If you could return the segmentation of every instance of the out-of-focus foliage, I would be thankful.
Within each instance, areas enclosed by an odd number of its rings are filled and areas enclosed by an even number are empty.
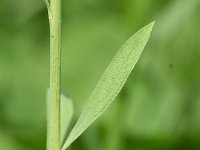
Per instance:
[[[78,117],[92,90],[103,72],[118,49],[130,35],[152,20],[156,20],[155,28],[149,43],[134,71],[127,83],[110,110],[78,139],[72,146],[71,150],[161,150],[175,150],[179,149],[192,150],[200,149],[200,68],[200,29],[200,21],[199,17],[200,11],[200,0],[75,0],[63,0],[62,49],[62,90],[73,98],[75,110],[75,118]],[[46,143],[46,104],[45,95],[49,79],[49,31],[46,8],[43,1],[21,0],[14,2],[10,0],[1,0],[0,5],[0,124],[0,149],[7,150],[44,150]]]
[[[73,115],[73,110],[74,112],[73,107],[72,100],[65,96],[66,95],[61,94],[60,112],[60,138],[61,144],[62,146],[65,140],[66,135],[70,126],[70,123],[72,119]],[[47,125],[48,127],[48,122]]]

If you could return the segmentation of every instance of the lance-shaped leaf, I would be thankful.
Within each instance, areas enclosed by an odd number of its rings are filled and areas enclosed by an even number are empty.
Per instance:
[[[82,112],[77,122],[72,130],[69,135],[63,147],[62,146],[62,150],[64,150],[82,134],[100,115],[108,108],[120,91],[124,85],[127,80],[128,77],[133,69],[141,54],[144,48],[147,43],[150,36],[150,34],[154,25],[154,22],[153,22],[143,28],[133,35],[122,47],[118,52],[105,72],[100,79],[92,93],[90,97],[88,102]]]

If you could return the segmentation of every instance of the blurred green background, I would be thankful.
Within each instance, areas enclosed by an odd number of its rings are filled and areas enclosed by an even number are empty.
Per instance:
[[[63,0],[62,39],[62,90],[69,95],[73,100],[76,113],[72,125],[74,124],[96,83],[121,45],[135,32],[151,21],[156,20],[156,24],[149,42],[142,56],[124,88],[108,111],[97,121],[71,146],[71,150],[200,150],[200,17],[200,0]],[[0,5],[0,150],[44,150],[46,146],[46,91],[49,79],[49,29],[46,9],[43,0],[1,0]]]

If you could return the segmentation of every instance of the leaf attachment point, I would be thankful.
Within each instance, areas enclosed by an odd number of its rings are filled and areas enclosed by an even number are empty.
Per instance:
[[[49,20],[51,20],[53,16],[52,17],[52,13],[49,1],[48,0],[44,0],[45,3],[47,8]]]

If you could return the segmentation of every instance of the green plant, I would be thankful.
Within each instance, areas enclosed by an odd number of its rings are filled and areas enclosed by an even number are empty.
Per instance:
[[[50,30],[50,88],[48,94],[48,113],[47,146],[47,150],[64,150],[68,148],[72,142],[73,142],[107,109],[121,90],[139,58],[150,36],[150,34],[154,25],[154,21],[140,30],[136,33],[122,46],[101,78],[97,84],[90,97],[88,102],[82,112],[77,122],[66,140],[64,138],[73,114],[73,106],[71,100],[63,95],[61,95],[60,89],[61,85],[60,81],[61,63],[61,22],[61,0],[52,0],[49,2],[45,0],[47,6],[49,18]]]

